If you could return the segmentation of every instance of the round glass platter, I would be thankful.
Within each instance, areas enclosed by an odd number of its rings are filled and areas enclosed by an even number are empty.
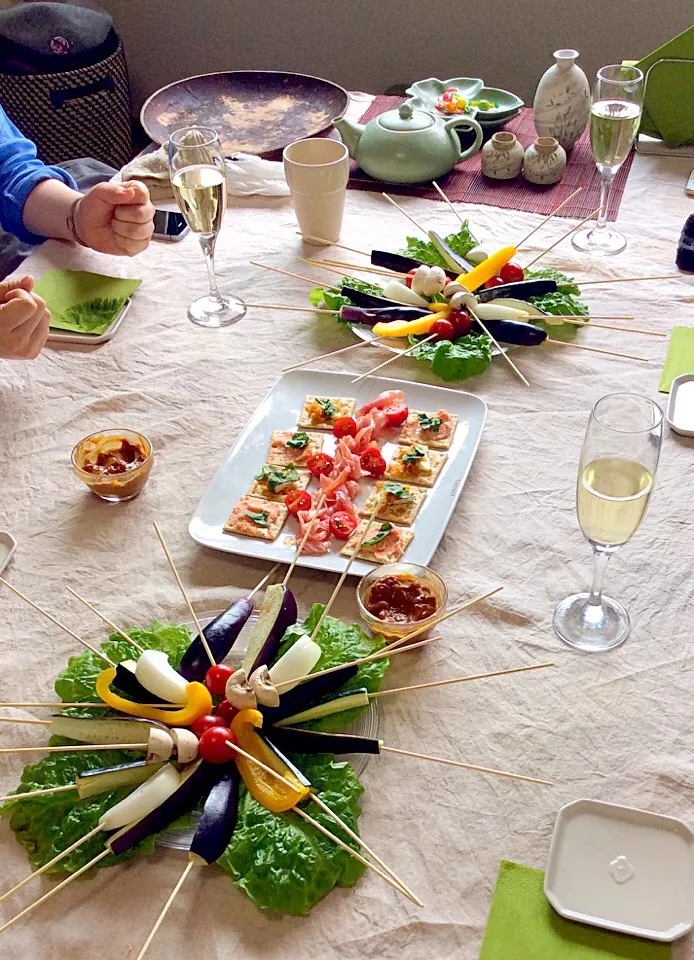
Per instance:
[[[200,815],[194,811],[190,818],[190,824],[180,829],[170,829],[164,832],[156,839],[158,845],[179,850],[188,850]],[[378,700],[370,700],[368,708],[363,711],[357,719],[342,732],[376,739],[378,732]],[[257,611],[253,611],[225,661],[234,666],[240,665],[246,652],[249,638],[258,617]],[[343,755],[336,759],[349,762],[357,776],[361,776],[370,760],[370,755],[366,754]],[[218,611],[199,618],[201,626],[205,627],[223,611]],[[187,621],[184,625],[189,627],[194,636],[197,632],[194,624]]]

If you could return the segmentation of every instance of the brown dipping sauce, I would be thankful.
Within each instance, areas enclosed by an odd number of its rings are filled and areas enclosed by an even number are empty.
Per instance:
[[[435,613],[438,603],[436,596],[431,588],[410,574],[398,574],[383,577],[375,582],[368,593],[363,605],[373,616],[383,621],[402,623],[423,621]]]
[[[148,458],[148,452],[138,443],[133,444],[128,439],[122,438],[118,447],[99,452],[94,459],[85,461],[80,467],[84,472],[104,476],[110,476],[124,473],[141,465]]]

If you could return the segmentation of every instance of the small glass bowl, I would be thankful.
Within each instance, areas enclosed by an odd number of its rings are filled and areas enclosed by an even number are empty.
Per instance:
[[[84,438],[73,449],[71,459],[75,475],[84,482],[93,494],[106,501],[114,503],[128,501],[138,496],[148,481],[154,459],[153,445],[147,437],[136,431],[125,429],[113,429],[95,433]],[[139,447],[147,454],[144,461],[135,467],[118,474],[106,475],[86,471],[82,468],[98,454],[118,447],[123,439]]]
[[[434,620],[445,612],[448,596],[446,584],[439,575],[427,567],[411,563],[397,562],[377,567],[361,579],[357,587],[357,600],[361,616],[373,633],[381,635],[392,641],[417,630],[417,634],[413,639],[413,643],[423,639],[431,633]],[[391,622],[382,620],[369,612],[366,607],[366,600],[373,585],[383,577],[404,574],[413,576],[431,589],[437,600],[436,610],[431,616],[423,620],[406,622]]]

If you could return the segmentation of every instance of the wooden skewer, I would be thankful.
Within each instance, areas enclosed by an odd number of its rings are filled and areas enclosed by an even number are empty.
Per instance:
[[[521,775],[499,770],[434,756],[381,745],[381,751],[402,755],[452,766],[526,782],[534,783],[549,786],[553,785],[552,781]]]
[[[373,339],[361,341],[350,345],[301,362],[284,368],[281,370],[284,373],[333,356],[366,346],[376,344],[382,344],[386,338],[373,338]]]
[[[7,717],[0,717],[0,723],[5,722],[23,724],[32,724],[46,726],[51,726],[51,721],[31,718]]]
[[[148,743],[132,743],[130,744],[106,744],[94,745],[90,744],[54,746],[36,746],[13,748],[0,748],[0,754],[33,753],[53,753],[87,751],[116,750],[148,750]]]
[[[0,708],[49,708],[54,709],[75,708],[93,708],[112,709],[109,705],[103,702],[73,702],[52,701],[48,702],[6,702],[0,703]],[[178,709],[186,704],[176,704],[168,702],[158,703],[138,704],[138,706],[143,706],[159,708],[169,708]]]
[[[42,795],[49,795],[57,793],[73,791],[77,789],[76,784],[69,784],[67,785],[36,790],[23,793],[11,794],[0,797],[0,803],[10,802],[16,800],[28,799]],[[5,897],[0,897],[1,901]]]
[[[361,375],[351,380],[350,383],[356,383],[372,375],[386,366],[400,358],[409,355],[420,346],[425,343],[429,342],[436,338],[437,334],[432,334],[405,350],[398,352],[392,357]]]
[[[342,268],[338,271],[342,277],[348,270],[374,274],[392,279],[401,279],[408,275],[404,273],[373,267],[359,266],[354,264],[326,259],[321,260],[298,258],[306,263],[317,266]]]
[[[393,650],[406,644],[409,640],[447,620],[461,612],[498,593],[504,589],[501,585],[489,591],[461,604],[437,618],[427,625],[416,628],[393,642],[387,645],[386,649]]]
[[[598,280],[582,281],[577,283],[578,286],[592,285],[610,283],[626,283],[648,281],[680,279],[684,279],[684,274],[671,274],[673,275],[653,276],[626,278],[614,278]]]
[[[172,557],[168,549],[157,522],[153,520],[153,526],[179,588],[193,620],[203,647],[211,665],[215,666],[216,662],[187,592],[183,584]]]
[[[295,312],[306,312],[329,315],[334,315],[336,311],[328,309],[319,308],[311,306],[294,306],[258,303],[249,303],[245,302],[246,307],[270,310],[275,310]]]
[[[313,266],[317,266],[332,274],[340,277],[344,277],[344,271],[336,269],[328,265],[323,264],[320,260],[314,260],[298,257],[299,261]],[[352,266],[353,271],[359,269],[356,267]]]
[[[387,646],[373,654],[342,664],[306,675],[290,681],[285,681],[276,685],[277,690],[281,692],[283,688],[289,685],[294,686],[306,680],[330,674],[344,669],[380,659],[389,658],[398,654],[421,648],[435,642],[439,641],[442,637],[436,636],[394,650]]]
[[[370,258],[370,253],[347,245],[311,235],[302,234],[299,230],[297,234],[306,240],[313,241],[323,244],[326,246],[334,246],[340,249],[362,255]]]
[[[549,215],[545,218],[523,238],[515,245],[518,250],[521,247],[539,230],[550,220],[566,205],[584,189],[579,186],[576,190],[567,197],[556,207],[551,211]]]
[[[457,218],[461,224],[465,224],[465,222],[459,213],[450,200],[435,180],[432,181],[432,185]]]
[[[580,319],[576,316],[561,316],[561,321],[580,326],[593,327],[603,329],[634,333],[656,337],[667,337],[665,333],[618,325],[606,324],[592,321],[599,318],[590,316]],[[598,319],[634,319],[632,318],[619,318],[606,317]],[[548,324],[549,327],[555,324]]]
[[[136,649],[141,655],[144,651],[142,646],[110,620],[96,609],[93,605],[74,590],[68,586],[66,590],[88,608],[101,620],[123,639]]]
[[[72,852],[97,834],[102,831],[102,827],[98,825],[58,854],[48,862],[30,874],[0,897],[0,902],[4,901],[32,880],[40,876]],[[75,789],[74,784],[69,789]]]
[[[249,263],[260,268],[274,272],[279,274],[310,283],[313,287],[320,286],[320,282],[316,280],[306,277],[272,266],[254,261],[250,260]]]
[[[428,238],[428,231],[424,228],[409,214],[405,210],[402,206],[401,206],[390,196],[383,191],[382,196],[397,209],[422,233]]]
[[[137,957],[137,960],[142,960],[147,952],[162,923],[166,917],[173,902],[180,891],[188,875],[195,864],[195,860],[190,860],[166,901],[154,925]]]
[[[318,502],[315,508],[315,512],[305,531],[282,583],[285,588],[299,559],[310,534],[322,508],[326,498],[325,492],[320,497]]]
[[[551,338],[547,338],[544,342],[565,347],[589,351],[611,356],[639,361],[648,363],[650,362],[648,358],[603,349],[575,343],[570,341],[564,341]]]
[[[480,674],[418,684],[397,688],[393,688],[368,694],[369,699],[376,699],[393,694],[438,687],[486,679],[518,673],[526,672],[553,667],[553,662],[506,669]]]
[[[334,589],[330,597],[325,605],[317,623],[311,635],[311,640],[315,640],[318,635],[324,621],[329,613],[346,578],[352,565],[358,554],[368,534],[370,526],[381,507],[380,497],[371,514],[367,519],[363,530],[349,557]]]
[[[507,352],[503,350],[498,342],[492,335],[487,327],[472,308],[468,306],[468,311],[487,337],[493,342],[500,354],[518,377],[526,386],[530,386],[529,382],[510,357]]]
[[[523,269],[527,270],[565,239],[598,214],[599,214],[602,208],[601,205],[580,222],[566,232],[557,240],[528,263]]]
[[[60,891],[68,884],[72,882],[102,859],[111,853],[110,849],[107,846],[104,850],[81,868],[58,884],[37,900],[31,904],[10,920],[0,927],[0,934],[8,928],[20,919]]]
[[[251,592],[247,595],[247,599],[251,600],[254,596],[272,577],[282,564],[277,562],[271,569],[268,574],[265,575]]]
[[[105,662],[112,667],[117,666],[110,658],[76,634],[60,621],[45,610],[33,601],[2,577],[0,577],[0,583],[8,588],[29,605],[42,614],[54,624]]]

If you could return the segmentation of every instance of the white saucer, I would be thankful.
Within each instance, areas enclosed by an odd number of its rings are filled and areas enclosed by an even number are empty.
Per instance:
[[[0,574],[2,574],[12,557],[18,545],[12,535],[7,532],[0,531]]]
[[[631,808],[582,798],[563,807],[557,817],[544,880],[544,893],[558,914],[568,919],[640,937],[667,942],[684,936],[694,925],[694,834],[681,820]]]

